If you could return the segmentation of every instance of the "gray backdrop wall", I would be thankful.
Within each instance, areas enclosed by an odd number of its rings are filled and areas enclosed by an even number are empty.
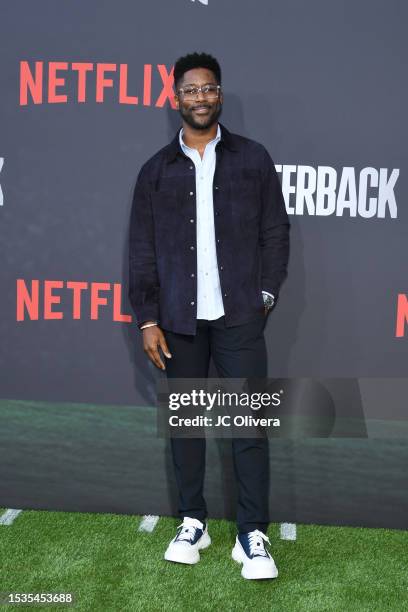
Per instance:
[[[0,179],[1,291],[0,310],[1,506],[174,514],[174,490],[165,441],[157,439],[153,406],[158,371],[146,360],[127,297],[127,239],[132,191],[141,164],[173,137],[181,122],[169,99],[172,65],[178,56],[195,50],[213,53],[222,65],[225,102],[221,121],[231,130],[262,142],[272,155],[280,177],[292,225],[289,275],[266,329],[270,377],[330,379],[337,412],[353,404],[365,423],[356,439],[275,441],[271,458],[275,479],[270,501],[274,519],[403,527],[407,516],[406,438],[407,298],[406,238],[408,229],[405,128],[407,101],[405,24],[408,16],[407,4],[398,0],[250,2],[242,0],[193,0],[59,2],[15,0],[2,12],[0,70]],[[233,480],[228,468],[228,454],[215,442],[210,444],[207,488],[213,516],[233,516]],[[373,425],[389,420],[398,425],[391,430]],[[145,479],[159,483],[154,491],[144,485]]]

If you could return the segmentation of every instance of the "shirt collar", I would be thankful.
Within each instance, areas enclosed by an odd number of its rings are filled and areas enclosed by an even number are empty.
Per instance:
[[[191,148],[187,145],[186,145],[183,139],[183,135],[184,131],[182,127],[179,132],[179,142],[182,149],[189,149]],[[220,140],[221,136],[221,132],[219,122],[218,124],[217,129],[217,133],[215,137],[215,138],[208,143],[206,144],[216,143]]]
[[[220,131],[220,139],[219,143],[226,148],[231,151],[238,151],[236,144],[234,134],[231,133],[223,124],[219,122],[218,124],[218,128]],[[173,161],[176,157],[178,153],[182,153],[182,150],[180,142],[180,133],[182,129],[180,127],[173,139],[167,147],[167,161],[169,162]],[[217,133],[218,136],[218,130]]]

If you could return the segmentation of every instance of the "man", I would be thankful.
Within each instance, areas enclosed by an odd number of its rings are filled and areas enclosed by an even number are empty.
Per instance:
[[[286,276],[289,251],[289,223],[279,182],[272,159],[263,145],[230,132],[219,122],[223,101],[220,67],[216,59],[205,53],[193,53],[178,59],[174,66],[175,104],[181,116],[182,126],[171,142],[160,150],[141,167],[135,189],[130,224],[130,276],[129,297],[142,333],[144,350],[153,363],[171,378],[207,378],[211,355],[221,377],[267,377],[267,357],[264,332],[267,315],[277,301],[281,284]],[[243,565],[241,574],[246,578],[275,578],[279,572],[267,547],[269,458],[267,438],[232,439],[232,450],[238,487],[237,536],[231,557]],[[199,551],[209,546],[211,542],[206,521],[207,511],[203,491],[205,456],[205,438],[175,438],[170,439],[179,497],[179,512],[183,520],[165,553],[166,560],[189,564],[200,561]],[[163,352],[166,363],[162,359],[159,349]]]

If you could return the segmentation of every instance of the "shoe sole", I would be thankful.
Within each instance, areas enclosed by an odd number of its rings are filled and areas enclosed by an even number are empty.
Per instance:
[[[198,563],[200,560],[200,556],[199,551],[205,549],[209,547],[211,543],[211,539],[208,533],[205,533],[200,539],[197,544],[195,548],[190,551],[183,550],[183,553],[189,552],[189,554],[179,554],[182,552],[174,546],[170,545],[166,551],[164,557],[165,560],[177,563],[192,565]]]
[[[263,571],[258,568],[250,568],[245,565],[245,557],[242,556],[246,554],[237,547],[235,545],[231,554],[232,559],[237,563],[242,564],[242,568],[241,573],[242,577],[246,579],[272,579],[278,577],[278,571],[275,564],[274,564],[273,568],[269,569],[265,568]]]

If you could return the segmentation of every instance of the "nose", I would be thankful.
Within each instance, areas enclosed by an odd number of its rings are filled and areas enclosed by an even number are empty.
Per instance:
[[[201,88],[197,93],[196,100],[201,101],[205,101],[206,98],[205,97],[201,90]]]

